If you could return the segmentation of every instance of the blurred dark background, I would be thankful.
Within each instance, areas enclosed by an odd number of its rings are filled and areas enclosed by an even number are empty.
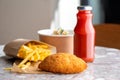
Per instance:
[[[101,0],[101,4],[104,12],[105,21],[104,19],[105,23],[116,23],[120,24],[120,0]]]
[[[120,24],[120,0],[79,0],[81,1],[80,4],[83,5],[91,5],[93,7],[93,11],[94,15],[93,23],[97,24],[102,23],[115,23]]]

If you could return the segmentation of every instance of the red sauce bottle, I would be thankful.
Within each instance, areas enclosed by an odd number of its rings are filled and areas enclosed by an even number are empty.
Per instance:
[[[81,6],[77,8],[79,9],[77,10],[79,10],[77,14],[77,23],[74,30],[74,54],[79,57],[83,59],[84,61],[88,62],[92,62],[94,61],[94,57],[95,43],[95,32],[92,22],[92,15],[93,17],[92,11],[92,7],[90,6]]]

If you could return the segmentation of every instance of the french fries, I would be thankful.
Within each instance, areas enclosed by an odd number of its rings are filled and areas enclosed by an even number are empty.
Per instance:
[[[51,54],[51,51],[49,50],[47,45],[43,44],[40,44],[42,45],[32,42],[21,46],[18,52],[17,57],[21,58],[22,60],[23,58],[22,62],[19,63],[18,67],[24,69],[28,67],[29,65],[30,67],[30,62],[27,61],[32,61],[36,62],[42,60],[44,60],[47,56]]]
[[[28,55],[30,55],[29,57],[31,57],[28,59],[29,61],[38,61],[38,60],[43,60],[44,58],[47,57],[48,55],[50,55],[51,52],[50,52],[50,50],[49,50],[47,45],[39,45],[40,44],[28,43],[27,45],[23,45],[23,46],[21,46],[20,50],[19,50],[17,55],[19,58],[25,59],[26,57],[28,57]],[[30,54],[31,54],[31,55]]]
[[[12,67],[3,68],[5,69],[3,70],[8,70],[12,72],[25,73],[39,73],[40,68],[39,70],[38,66],[41,62],[43,60],[48,56],[51,54],[57,53],[56,52],[56,47],[53,46],[43,42],[35,40],[21,39],[17,39],[15,40],[14,40],[6,44],[3,50],[7,56],[11,57],[20,58],[18,59],[14,62]]]

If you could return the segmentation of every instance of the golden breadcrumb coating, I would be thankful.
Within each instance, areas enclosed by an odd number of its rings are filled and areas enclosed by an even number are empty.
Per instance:
[[[51,72],[56,73],[60,73],[67,74],[70,73],[68,74],[72,73],[70,74],[74,73],[78,73],[81,72],[87,68],[87,66],[86,62],[85,62],[81,59],[72,54],[68,53],[58,53],[51,55],[47,57],[40,63],[39,68],[42,70]]]

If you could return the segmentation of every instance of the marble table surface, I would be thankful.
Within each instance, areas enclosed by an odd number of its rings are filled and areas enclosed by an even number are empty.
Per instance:
[[[0,45],[0,80],[120,80],[120,50],[111,48],[100,47],[96,47],[95,50],[95,61],[92,63],[86,63],[88,64],[88,68],[83,72],[76,74],[55,74],[51,73],[47,74],[23,74],[15,73],[11,73],[7,71],[3,70],[4,69],[2,68],[9,67],[12,65],[8,58],[5,56],[3,50],[4,46]]]

